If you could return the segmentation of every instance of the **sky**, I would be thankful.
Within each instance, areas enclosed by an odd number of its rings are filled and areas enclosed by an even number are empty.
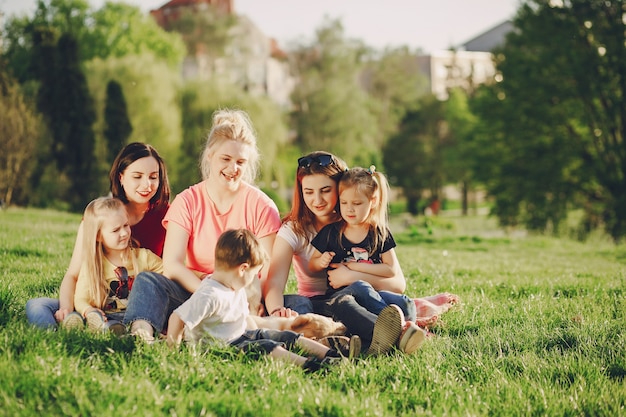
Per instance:
[[[342,21],[346,37],[360,39],[368,45],[379,49],[404,45],[414,48],[421,48],[425,53],[460,45],[514,16],[519,0],[234,0],[235,12],[249,18],[268,36],[276,39],[282,47],[287,47],[291,41],[308,41],[314,39],[315,31],[326,17]],[[7,16],[14,14],[32,14],[37,0],[0,0],[0,10]],[[139,6],[146,13],[165,4],[169,0],[124,0],[125,3]],[[103,4],[104,0],[88,0],[97,9]]]

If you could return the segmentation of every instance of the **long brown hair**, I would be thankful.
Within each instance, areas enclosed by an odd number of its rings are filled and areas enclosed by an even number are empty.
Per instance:
[[[305,205],[302,189],[302,179],[307,176],[318,174],[324,175],[331,179],[337,183],[344,172],[348,169],[346,163],[341,159],[328,152],[322,151],[316,151],[303,156],[300,160],[307,159],[311,161],[307,166],[299,166],[296,175],[296,180],[294,187],[291,211],[283,218],[283,222],[291,222],[295,233],[300,236],[308,239],[308,231],[314,226],[316,217],[314,213]],[[331,158],[331,163],[324,165],[316,161],[323,156]],[[332,221],[339,221],[341,218],[337,209],[335,217]]]
[[[129,165],[142,158],[147,157],[153,157],[157,162],[159,166],[159,185],[155,194],[150,201],[150,208],[163,208],[167,207],[170,197],[170,189],[166,167],[164,162],[154,147],[148,144],[138,142],[134,142],[125,146],[117,155],[113,163],[109,173],[110,185],[110,189],[112,196],[120,199],[124,204],[128,204],[128,199],[120,181],[120,177]]]

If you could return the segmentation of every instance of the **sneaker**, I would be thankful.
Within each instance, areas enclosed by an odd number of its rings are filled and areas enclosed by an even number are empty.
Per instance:
[[[78,312],[74,311],[67,315],[62,322],[62,327],[68,330],[75,329],[84,328],[85,324],[82,316]]]
[[[139,319],[132,322],[130,329],[130,335],[145,342],[149,344],[153,344],[156,340],[154,336],[154,329],[148,321]]]
[[[354,335],[350,337],[344,336],[328,336],[323,338],[318,341],[325,346],[338,352],[344,357],[351,359],[355,358],[359,356],[361,352],[361,346],[362,346],[360,337],[358,335]]]
[[[411,354],[415,352],[423,343],[426,337],[427,332],[422,329],[412,322],[408,322],[404,325],[401,336],[399,338],[398,346],[400,350],[406,354]]]
[[[350,338],[346,336],[329,336],[319,339],[319,342],[323,345],[331,349],[334,349],[340,352],[344,350],[348,347],[350,342]]]
[[[107,330],[119,337],[122,336],[126,335],[127,331],[126,326],[123,325],[120,321],[116,320],[110,320],[106,322],[104,326],[104,330]]]
[[[357,357],[361,354],[362,345],[360,337],[358,335],[354,335],[350,337],[348,350],[347,352],[347,356],[349,359],[353,359]]]
[[[93,310],[89,312],[85,315],[86,326],[88,330],[96,332],[100,332],[104,330],[106,321],[105,318],[101,312],[97,310]]]
[[[379,355],[387,353],[393,346],[395,346],[402,332],[403,324],[403,314],[400,308],[395,305],[389,305],[381,311],[375,323],[373,331],[372,341],[366,355]]]
[[[322,359],[315,357],[309,357],[302,366],[306,373],[309,373],[321,371],[325,371],[334,366],[341,364],[344,359],[340,357],[325,357]]]

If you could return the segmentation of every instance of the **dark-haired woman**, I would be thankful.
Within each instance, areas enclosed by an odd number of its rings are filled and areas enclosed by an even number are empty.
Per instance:
[[[131,227],[131,235],[140,247],[149,249],[157,255],[162,256],[165,234],[165,230],[161,223],[169,206],[170,191],[166,168],[163,160],[153,146],[147,144],[135,142],[127,145],[119,152],[113,163],[109,174],[111,195],[123,201],[127,210]],[[29,300],[26,305],[26,313],[29,323],[44,328],[56,328],[74,309],[74,296],[78,274],[81,268],[83,224],[79,226],[71,261],[60,286],[59,299],[43,297]]]

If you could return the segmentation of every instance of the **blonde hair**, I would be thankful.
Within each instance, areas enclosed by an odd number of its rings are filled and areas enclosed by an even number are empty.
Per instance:
[[[307,231],[312,229],[315,225],[316,215],[306,206],[302,189],[302,179],[308,176],[319,174],[324,175],[336,182],[337,184],[343,173],[348,169],[347,164],[341,159],[330,153],[323,151],[315,151],[303,156],[299,159],[308,158],[314,161],[307,166],[297,167],[296,180],[294,186],[291,211],[283,218],[283,222],[291,222],[294,232],[299,236],[305,238],[308,244],[309,236]],[[332,162],[327,165],[322,165],[315,161],[318,157],[329,156]],[[340,214],[337,206],[332,222],[341,220]]]
[[[210,171],[210,163],[209,159],[217,147],[227,140],[233,140],[248,145],[251,150],[247,166],[243,175],[243,179],[249,183],[254,183],[259,167],[259,151],[257,147],[257,140],[255,131],[248,115],[245,111],[224,109],[216,111],[213,115],[212,120],[212,127],[208,135],[204,149],[201,155],[200,164],[203,179],[205,180],[209,177]]]
[[[226,231],[221,234],[216,244],[215,253],[215,264],[216,268],[230,269],[235,268],[244,263],[248,263],[252,268],[265,264],[269,261],[269,256],[254,234],[248,230],[244,229],[232,229]]]
[[[106,217],[117,211],[123,211],[126,215],[126,210],[123,202],[117,198],[111,197],[100,197],[90,202],[85,209],[83,217],[83,260],[81,269],[89,279],[89,290],[90,304],[95,307],[99,308],[103,308],[106,302],[109,292],[109,287],[106,279],[104,275],[104,259],[105,261],[104,247],[101,240],[101,229]],[[129,260],[133,266],[133,270],[137,271],[136,264],[136,260],[133,255],[132,248],[132,239],[123,256],[124,260]]]
[[[388,238],[388,212],[387,208],[388,204],[389,186],[386,177],[381,173],[376,171],[373,165],[368,169],[358,167],[352,168],[344,173],[339,182],[339,196],[345,190],[351,188],[355,188],[358,193],[363,195],[370,200],[377,199],[377,204],[372,208],[365,221],[370,227],[370,233],[373,239],[372,252]],[[343,233],[343,227],[342,232],[339,237],[340,241]]]

